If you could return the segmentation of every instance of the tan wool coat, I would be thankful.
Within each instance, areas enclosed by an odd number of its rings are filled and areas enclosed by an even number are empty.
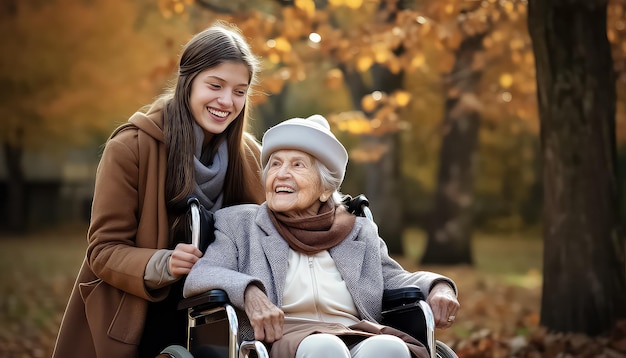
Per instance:
[[[149,291],[144,284],[144,272],[149,259],[158,249],[171,248],[170,232],[165,193],[166,154],[162,124],[162,115],[158,111],[147,115],[138,112],[114,132],[104,149],[97,173],[86,257],[81,267],[67,306],[57,339],[53,358],[136,357],[138,345],[142,336],[148,303],[162,300],[168,295],[169,286],[156,291]],[[260,176],[260,147],[253,139],[247,138],[245,142],[247,146],[246,171],[253,182],[246,189],[263,194]]]

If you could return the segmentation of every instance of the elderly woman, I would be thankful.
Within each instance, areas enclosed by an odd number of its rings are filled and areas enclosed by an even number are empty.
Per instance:
[[[343,180],[348,159],[347,151],[331,132],[325,118],[318,114],[305,119],[295,118],[283,122],[268,130],[264,135],[261,156],[267,201],[261,205],[246,204],[223,209],[215,213],[216,240],[192,269],[186,280],[184,294],[188,297],[216,288],[225,290],[234,306],[245,311],[248,318],[241,323],[244,339],[254,338],[271,344],[270,356],[275,357],[412,357],[428,357],[426,350],[419,342],[396,330],[380,325],[383,290],[416,285],[426,294],[439,328],[447,328],[452,324],[459,308],[455,285],[449,278],[430,272],[408,272],[388,255],[385,243],[378,235],[376,225],[367,219],[349,214],[341,203],[338,190]]]

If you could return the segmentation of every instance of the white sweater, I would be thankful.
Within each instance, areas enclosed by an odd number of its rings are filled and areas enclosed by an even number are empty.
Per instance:
[[[331,323],[338,323],[348,326],[360,321],[358,311],[342,277],[328,251],[323,251],[314,255],[309,255],[298,253],[290,249],[288,263],[288,268],[282,306],[286,319],[294,318],[314,320]]]

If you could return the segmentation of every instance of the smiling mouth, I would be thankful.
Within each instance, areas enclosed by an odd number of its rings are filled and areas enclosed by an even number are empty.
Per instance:
[[[292,193],[296,191],[291,188],[282,186],[278,187],[275,190],[276,193]]]
[[[220,111],[212,108],[208,108],[208,112],[212,114],[221,118],[224,118],[228,116],[229,112],[225,111]]]

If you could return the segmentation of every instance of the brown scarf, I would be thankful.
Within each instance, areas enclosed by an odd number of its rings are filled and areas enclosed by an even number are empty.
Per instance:
[[[283,238],[294,251],[305,254],[310,255],[326,250],[335,246],[344,240],[353,227],[356,219],[356,217],[348,212],[342,205],[336,207],[330,200],[320,207],[318,214],[307,218],[291,218],[280,213],[274,212],[268,208],[269,215],[273,223]]]

